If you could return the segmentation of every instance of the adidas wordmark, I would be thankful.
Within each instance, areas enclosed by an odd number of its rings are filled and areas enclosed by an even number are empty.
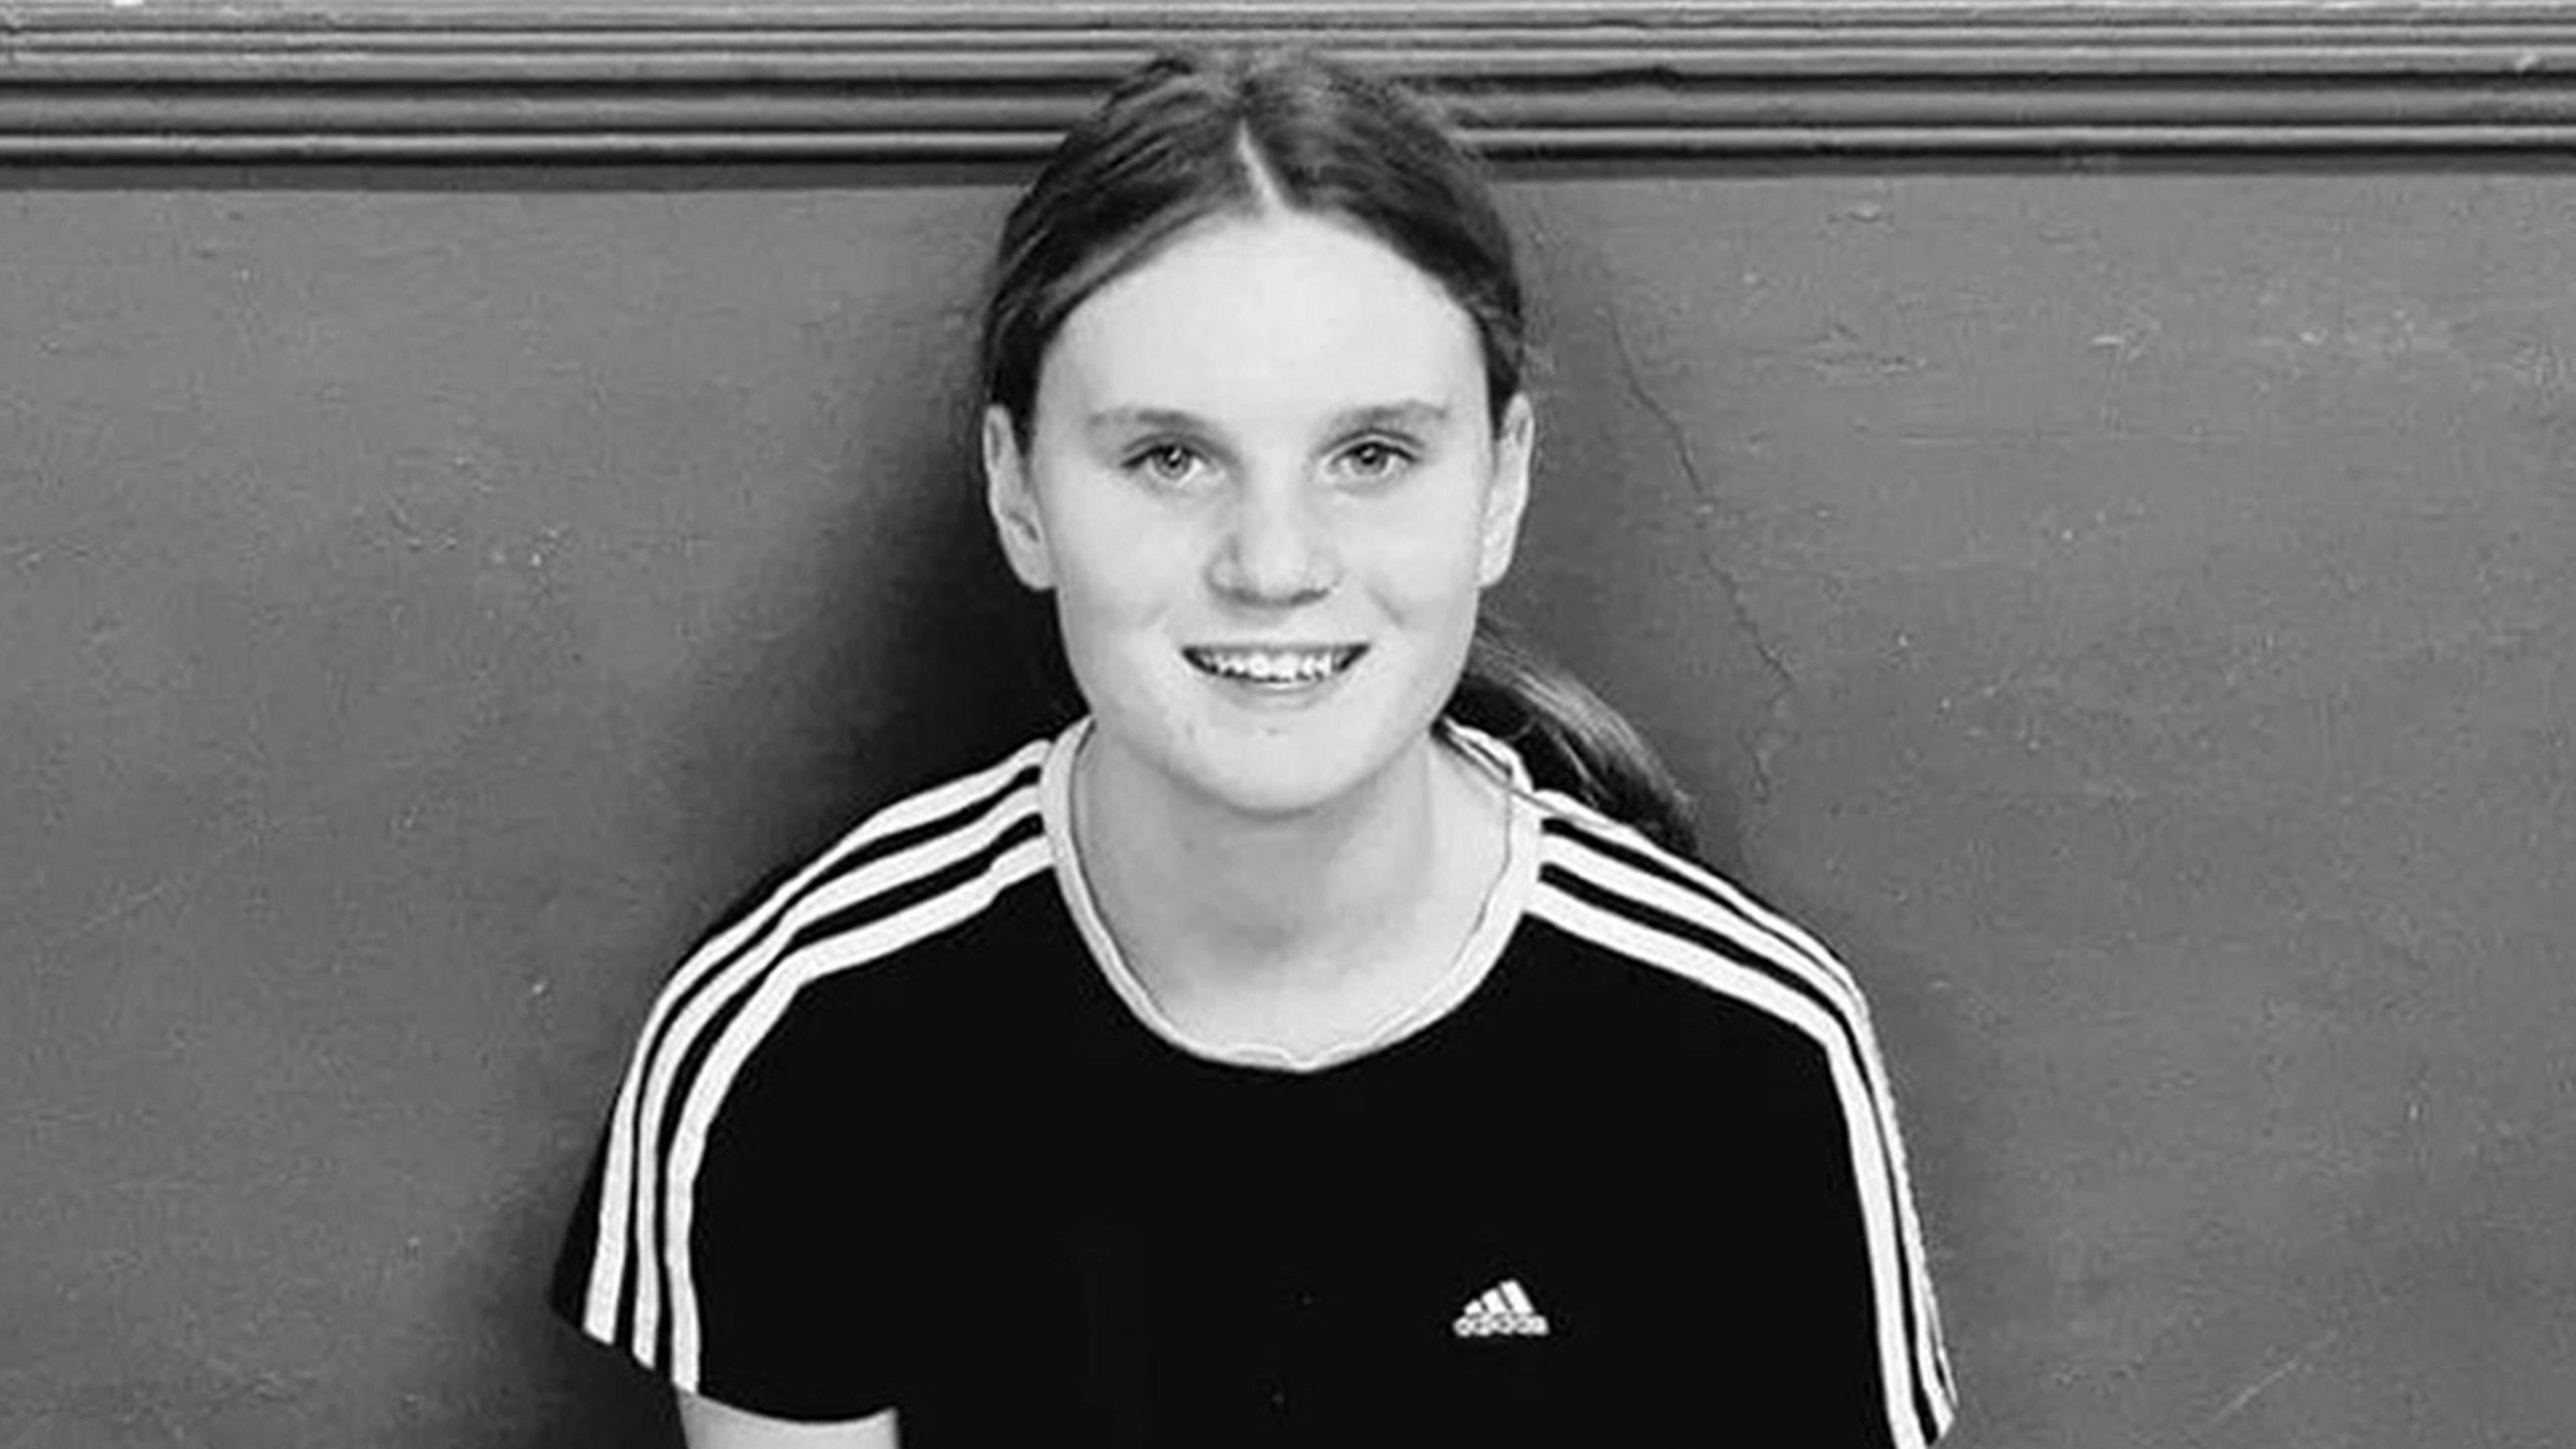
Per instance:
[[[1549,1332],[1548,1321],[1537,1309],[1517,1280],[1506,1280],[1468,1304],[1453,1325],[1454,1334],[1462,1338],[1497,1336],[1546,1336]]]

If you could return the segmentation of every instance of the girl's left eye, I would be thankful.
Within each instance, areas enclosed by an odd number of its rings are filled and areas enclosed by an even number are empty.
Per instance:
[[[1362,440],[1343,451],[1341,458],[1345,472],[1362,480],[1372,481],[1385,479],[1401,471],[1414,460],[1410,452],[1393,443],[1378,439]]]

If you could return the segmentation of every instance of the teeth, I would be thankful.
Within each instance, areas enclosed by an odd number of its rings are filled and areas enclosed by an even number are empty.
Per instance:
[[[1218,650],[1198,649],[1189,651],[1190,657],[1203,668],[1219,675],[1266,684],[1310,683],[1338,672],[1348,662],[1344,651],[1290,651]]]

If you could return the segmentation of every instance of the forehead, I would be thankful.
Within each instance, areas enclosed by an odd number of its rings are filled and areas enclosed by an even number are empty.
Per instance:
[[[1299,213],[1270,213],[1255,218],[1227,217],[1195,229],[1088,298],[1069,316],[1044,361],[1040,392],[1083,412],[1113,408],[1168,408],[1250,426],[1266,420],[1286,421],[1406,397],[1447,404],[1456,412],[1482,388],[1482,364],[1470,318],[1436,281],[1387,245],[1343,223]]]

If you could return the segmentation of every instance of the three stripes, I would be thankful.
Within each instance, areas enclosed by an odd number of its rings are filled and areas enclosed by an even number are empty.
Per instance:
[[[1886,1075],[1859,988],[1839,961],[1812,937],[1723,878],[1653,848],[1641,835],[1561,793],[1540,793],[1551,814],[1544,827],[1549,846],[1531,914],[1639,960],[1674,971],[1795,1025],[1818,1045],[1828,1063],[1841,1104],[1871,1265],[1882,1384],[1891,1438],[1902,1449],[1917,1449],[1944,1434],[1954,1418],[1955,1396]]]
[[[1048,746],[1041,740],[985,771],[904,801],[866,822],[745,916],[701,945],[681,966],[656,1000],[615,1104],[583,1318],[584,1331],[661,1370],[682,1390],[699,1388],[701,1337],[689,1246],[694,1186],[714,1117],[740,1068],[801,987],[824,974],[862,964],[973,916],[1010,884],[1048,868],[1047,844],[1036,827],[1036,776]],[[954,881],[943,890],[919,890],[924,881]]]

